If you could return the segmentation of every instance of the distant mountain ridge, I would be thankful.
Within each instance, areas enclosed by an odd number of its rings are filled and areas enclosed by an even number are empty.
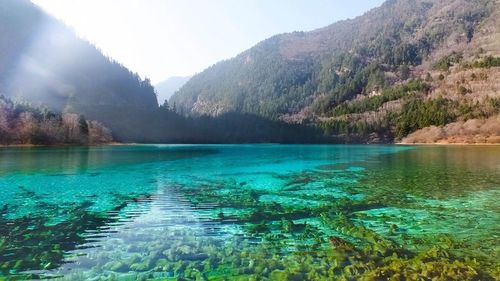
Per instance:
[[[168,101],[172,95],[182,87],[192,76],[173,76],[163,81],[158,83],[154,86],[156,91],[158,104],[162,105],[165,101],[169,102]]]

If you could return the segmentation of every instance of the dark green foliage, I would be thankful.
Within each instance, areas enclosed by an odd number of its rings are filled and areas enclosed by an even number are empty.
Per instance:
[[[452,66],[461,62],[463,58],[463,55],[459,53],[453,52],[451,54],[442,58],[437,62],[434,64],[434,68],[438,70],[445,71],[446,71]]]
[[[278,117],[277,113],[287,111],[292,108],[298,110],[304,106],[303,99],[312,93],[313,88],[309,85],[311,78],[312,66],[312,60],[307,58],[291,61],[284,61],[274,57],[272,50],[267,49],[244,53],[234,60],[224,61],[213,66],[208,71],[194,77],[189,81],[184,88],[183,99],[175,98],[179,95],[174,95],[171,101],[179,113],[187,113],[188,104],[196,102],[198,93],[213,80],[218,80],[208,91],[213,94],[213,101],[224,108],[223,112],[235,112],[253,114],[273,119]],[[208,105],[203,110],[203,114],[215,115],[215,107]],[[267,44],[263,44],[262,48],[268,48]]]
[[[352,122],[345,120],[334,120],[332,121],[326,122],[323,126],[326,134],[331,135],[341,135],[345,137],[347,142],[353,142],[355,143],[360,141],[371,133],[378,132],[386,132],[388,133],[383,123]],[[357,140],[356,136],[357,137],[361,137],[361,139]]]
[[[485,103],[481,104],[477,102],[465,103],[460,104],[455,107],[456,116],[460,116],[460,119],[464,120],[475,119],[482,119],[487,118],[495,114],[500,113],[500,104],[498,98],[486,98]]]
[[[409,65],[401,65],[399,68],[400,78],[403,80],[405,80],[409,78],[410,76],[410,70],[408,66]]]
[[[500,57],[488,56],[484,57],[484,58],[476,60],[472,62],[464,62],[461,64],[462,68],[466,69],[479,68],[486,68],[488,69],[492,67],[500,67]]]
[[[490,115],[479,108],[464,105],[460,106],[455,102],[440,97],[436,99],[425,99],[421,97],[430,90],[430,85],[420,80],[413,80],[405,84],[385,89],[380,95],[365,98],[358,100],[343,103],[335,108],[330,114],[338,117],[322,124],[323,129],[327,135],[339,135],[343,136],[344,140],[351,142],[363,142],[367,140],[372,141],[369,137],[374,133],[378,138],[382,137],[381,141],[386,141],[395,137],[399,139],[419,129],[432,125],[441,126],[453,121],[458,115],[467,118],[483,118]],[[401,110],[389,112],[378,121],[372,122],[362,121],[364,120],[352,121],[341,117],[349,114],[364,113],[378,110],[385,102],[402,99],[404,103]]]
[[[500,109],[500,98],[492,98],[489,100],[491,105],[492,105],[492,107],[499,109]]]
[[[386,102],[402,98],[413,93],[421,93],[426,92],[431,89],[429,85],[421,80],[413,80],[405,84],[385,89],[382,91],[381,95],[374,96],[365,98],[358,101],[347,102],[343,103],[333,109],[330,115],[337,116],[353,113],[358,113],[375,110],[381,106]]]
[[[386,84],[386,80],[383,72],[380,68],[377,63],[372,63],[367,65],[363,64],[359,58],[353,57],[348,55],[337,58],[341,61],[341,66],[348,62],[348,69],[352,69],[352,70],[340,76],[336,79],[336,83],[331,86],[329,95],[328,95],[321,99],[317,99],[313,102],[312,107],[315,111],[321,114],[325,114],[342,102],[353,98],[364,91],[378,90],[384,88]],[[333,63],[334,66],[337,63]]]
[[[84,117],[83,115],[79,115],[78,119],[79,129],[82,134],[87,135],[88,135],[89,131],[89,128],[87,122]]]
[[[483,68],[500,67],[500,57],[487,56],[487,57],[482,60],[478,61],[476,61],[473,63],[473,67],[478,68]]]
[[[461,85],[458,88],[458,92],[460,95],[464,95],[471,92],[470,89],[468,89],[465,87]]]
[[[453,121],[455,117],[454,112],[455,105],[452,101],[439,97],[441,98],[425,100],[418,98],[414,98],[407,100],[403,107],[401,116],[397,119],[396,136],[397,138],[401,138],[412,132],[422,128],[427,127],[432,125],[441,126]]]
[[[125,136],[121,136],[121,131],[126,132],[131,136],[133,136],[132,140],[147,143],[264,143],[309,143],[324,142],[328,140],[323,137],[320,131],[314,127],[302,125],[293,125],[278,121],[272,121],[268,119],[251,114],[229,113],[224,114],[217,117],[203,116],[197,117],[187,117],[181,116],[167,109],[161,109],[148,115],[149,121],[143,124],[141,120],[134,119],[134,115],[128,116],[117,134],[123,140]],[[140,134],[143,132],[149,132],[146,134]],[[135,129],[140,127],[142,130]]]

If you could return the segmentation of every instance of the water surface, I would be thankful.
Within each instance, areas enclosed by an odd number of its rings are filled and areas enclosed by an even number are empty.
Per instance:
[[[408,279],[425,276],[453,280],[499,280],[500,191],[500,146],[384,146],[340,145],[139,145],[135,146],[41,148],[0,148],[0,278],[37,279],[41,278],[115,280],[159,279],[164,280],[302,280],[382,280],[395,275]]]

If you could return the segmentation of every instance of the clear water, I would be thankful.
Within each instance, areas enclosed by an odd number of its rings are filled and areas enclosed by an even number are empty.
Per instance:
[[[135,146],[40,148],[0,148],[0,279],[29,279],[52,278],[71,280],[182,280],[355,280],[382,280],[396,276],[410,280],[425,276],[445,280],[500,280],[500,146],[436,146],[414,147],[407,146],[209,145],[139,145]]]

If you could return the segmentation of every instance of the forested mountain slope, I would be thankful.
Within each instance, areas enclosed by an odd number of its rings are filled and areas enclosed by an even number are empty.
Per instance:
[[[106,57],[91,44],[77,37],[72,30],[51,17],[27,0],[0,0],[0,76],[0,93],[16,100],[26,101],[35,106],[45,106],[55,111],[77,112],[88,118],[100,120],[122,137],[128,138],[134,135],[126,131],[122,119],[132,114],[141,121],[147,120],[147,113],[158,108],[154,91],[148,80],[144,80],[121,65]]]
[[[27,0],[0,0],[0,96],[6,96],[0,99],[0,144],[46,144],[103,142],[102,138],[95,141],[92,134],[99,123],[84,120],[88,119],[97,120],[112,131],[114,140],[122,142],[179,143],[284,142],[321,142],[326,141],[318,137],[317,130],[275,121],[252,115],[240,113],[230,113],[216,117],[188,118],[175,113],[168,104],[158,106],[154,90],[148,80],[144,80],[121,65],[106,57],[91,44],[78,38],[73,31],[51,17]],[[69,137],[66,133],[77,122],[83,130],[79,137]],[[106,135],[110,132],[103,127],[101,134]],[[107,135],[105,140],[110,141]]]
[[[354,19],[342,21],[314,31],[283,34],[267,39],[232,59],[220,62],[195,76],[171,98],[170,102],[178,112],[191,116],[206,115],[215,116],[228,112],[239,112],[253,114],[274,120],[283,120],[290,123],[311,124],[322,128],[326,134],[347,141],[389,141],[400,139],[421,128],[478,118],[487,118],[499,113],[498,91],[493,84],[498,81],[499,31],[498,15],[500,3],[493,0],[388,0],[380,7]]]

